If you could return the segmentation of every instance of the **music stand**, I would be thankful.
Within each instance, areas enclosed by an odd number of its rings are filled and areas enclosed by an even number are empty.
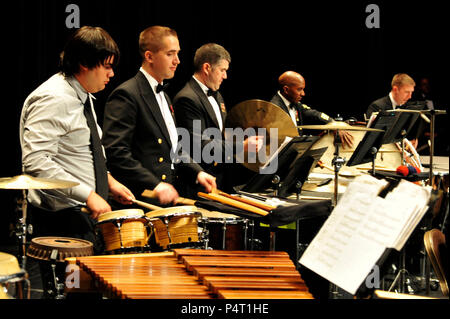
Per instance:
[[[403,140],[413,127],[418,117],[416,113],[411,112],[382,111],[377,116],[372,126],[374,128],[383,130],[385,132],[377,132],[367,131],[346,166],[351,166],[368,163],[368,162],[372,161],[372,175],[376,175],[375,166],[375,160],[378,152],[382,145],[401,142],[402,146],[402,163],[404,163],[403,155],[404,145]],[[423,108],[425,106],[420,104],[416,105],[410,106],[411,109]]]
[[[316,136],[301,136],[299,137],[294,137],[284,148],[277,150],[279,151],[278,155],[271,159],[272,162],[266,163],[265,167],[261,168],[259,173],[254,176],[239,190],[250,193],[261,192],[272,186],[274,179],[278,180],[278,184],[284,180],[288,176],[296,161],[308,152],[313,144],[320,138]],[[270,166],[276,160],[278,161],[276,172],[267,173]]]
[[[372,126],[374,128],[379,129],[384,131],[367,131],[361,141],[358,145],[351,157],[347,163],[347,166],[353,166],[370,162],[372,162],[372,173],[375,174],[375,160],[377,153],[384,141],[388,130],[390,128],[393,126],[397,118],[394,113],[390,112],[380,112],[377,116]]]

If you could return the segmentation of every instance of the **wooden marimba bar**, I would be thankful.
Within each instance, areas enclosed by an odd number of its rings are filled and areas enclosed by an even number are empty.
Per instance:
[[[76,263],[84,271],[90,275],[105,296],[112,298],[151,299],[212,299],[216,298],[237,299],[309,299],[313,298],[293,263],[286,252],[266,251],[238,251],[187,249],[175,249],[171,252],[81,257],[73,258],[68,263]]]

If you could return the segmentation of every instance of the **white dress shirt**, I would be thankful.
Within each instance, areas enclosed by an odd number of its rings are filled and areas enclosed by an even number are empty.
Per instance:
[[[284,103],[287,107],[289,111],[289,114],[294,124],[297,126],[297,119],[296,121],[297,114],[297,110],[291,107],[291,102],[284,97],[280,92],[281,91],[278,91],[278,95],[280,96]]]
[[[175,155],[177,147],[178,141],[178,135],[174,120],[172,116],[171,112],[163,91],[156,93],[156,88],[159,84],[156,79],[155,79],[149,74],[141,67],[140,70],[144,75],[148,81],[154,93],[164,119],[166,127],[169,133],[172,146],[172,150]],[[173,169],[173,164],[172,167]]]
[[[217,122],[218,120],[220,130],[223,131],[223,121],[221,112],[217,100],[212,96],[208,96],[207,93],[209,89],[208,87],[201,82],[194,76],[193,77],[200,86],[202,90],[205,94],[213,108],[214,112],[216,116]]]

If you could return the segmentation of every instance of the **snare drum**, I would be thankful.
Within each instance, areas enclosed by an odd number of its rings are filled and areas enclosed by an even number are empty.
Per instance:
[[[125,209],[101,214],[98,218],[97,226],[101,229],[102,234],[105,244],[105,250],[109,252],[123,251],[132,251],[141,250],[146,247],[148,247],[148,240],[151,234],[151,233],[148,229],[148,221],[145,217],[144,211],[140,209]]]
[[[235,215],[222,213],[215,211],[207,211],[202,213],[203,217],[201,220],[201,225],[207,230],[208,246],[213,249],[230,250],[247,250],[248,234],[249,224],[249,220]]]
[[[20,298],[22,298],[21,288],[18,284],[19,282],[26,281],[28,276],[26,271],[20,268],[17,259],[12,255],[6,253],[0,252],[0,299],[14,299],[14,295],[16,295]],[[28,285],[28,295],[29,293],[29,283]],[[16,285],[11,285],[13,283]]]
[[[176,207],[164,208],[146,213],[146,216],[153,228],[154,237],[156,244],[165,249],[177,247],[184,247],[195,246],[201,243],[201,236],[199,236],[198,221],[201,217],[204,210],[198,208],[194,206],[178,206]]]

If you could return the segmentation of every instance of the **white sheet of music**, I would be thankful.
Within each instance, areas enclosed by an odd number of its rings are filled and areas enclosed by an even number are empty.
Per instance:
[[[401,248],[406,240],[405,235],[409,235],[425,212],[424,206],[428,203],[429,191],[425,191],[423,187],[404,181],[384,198],[377,196],[383,188],[387,185],[386,181],[377,179],[368,175],[356,177],[349,185],[343,196],[334,210],[300,259],[300,263],[351,294],[355,294],[357,290],[387,247]],[[412,193],[416,194],[411,197]]]

